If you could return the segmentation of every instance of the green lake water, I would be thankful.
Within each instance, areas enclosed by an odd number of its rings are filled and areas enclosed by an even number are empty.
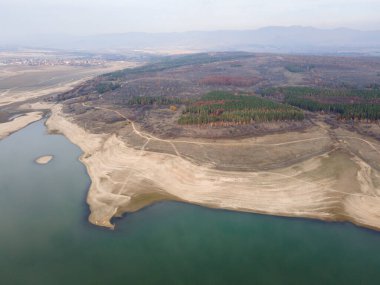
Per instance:
[[[88,209],[85,199],[90,180],[83,165],[78,161],[81,151],[61,135],[47,135],[42,121],[33,124],[0,142],[0,285],[23,284],[51,285],[122,284],[155,284],[160,285],[179,284],[308,284],[380,284],[380,233],[360,228],[347,223],[327,223],[303,219],[293,219],[209,209],[175,202],[158,203],[137,213],[127,215],[122,219],[116,220],[116,231],[111,231],[93,226],[87,223]],[[33,159],[46,154],[54,154],[54,159],[47,165],[37,165]]]

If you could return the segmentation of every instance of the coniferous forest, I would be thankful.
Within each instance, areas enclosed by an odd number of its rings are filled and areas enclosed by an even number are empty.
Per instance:
[[[246,124],[254,122],[265,122],[291,120],[302,120],[304,116],[303,112],[300,110],[288,105],[275,102],[264,98],[260,98],[255,96],[242,94],[238,95],[234,95],[233,93],[221,91],[214,91],[202,96],[202,98],[192,103],[187,106],[179,120],[179,124],[198,124],[198,125],[214,123],[225,123]]]
[[[262,91],[262,96],[272,96],[276,94],[280,94],[284,96],[284,103],[301,108],[309,111],[316,112],[320,111],[337,113],[339,119],[348,119],[372,121],[376,121],[380,119],[380,90],[376,89],[334,89],[307,87],[282,87],[278,88],[269,88]]]

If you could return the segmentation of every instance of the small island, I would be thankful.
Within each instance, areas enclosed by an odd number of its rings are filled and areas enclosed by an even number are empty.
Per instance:
[[[48,155],[46,156],[42,156],[36,159],[35,162],[38,164],[44,165],[49,163],[53,158],[53,156],[52,155]]]

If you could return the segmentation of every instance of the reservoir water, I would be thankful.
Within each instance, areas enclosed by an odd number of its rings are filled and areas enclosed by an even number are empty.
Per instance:
[[[0,285],[23,284],[53,285],[64,284],[109,284],[166,284],[277,284],[380,284],[380,233],[360,228],[347,223],[327,223],[303,219],[293,219],[209,209],[191,205],[172,202],[158,203],[137,213],[127,215],[122,219],[116,220],[116,231],[111,231],[93,226],[87,223],[88,209],[85,200],[90,181],[84,166],[77,160],[82,151],[61,135],[48,135],[42,121],[33,124],[0,142]],[[44,155],[53,155],[54,159],[47,165],[37,165],[33,159]]]

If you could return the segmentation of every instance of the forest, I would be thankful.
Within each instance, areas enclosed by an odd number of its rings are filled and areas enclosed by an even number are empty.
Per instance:
[[[296,73],[302,73],[308,71],[309,71],[314,68],[315,68],[315,65],[309,64],[311,65],[305,65],[291,64],[287,64],[286,66],[285,64],[285,69],[289,71],[289,72]]]
[[[196,124],[201,125],[213,123],[223,123],[246,124],[257,122],[281,121],[288,120],[303,120],[304,116],[303,112],[291,106],[275,102],[262,98],[251,95],[243,94],[236,95],[230,92],[218,91],[213,91],[203,96],[198,100],[192,103],[187,106],[179,120],[179,124]]]
[[[170,105],[183,104],[187,102],[183,99],[174,97],[154,96],[136,96],[129,99],[128,104],[129,105]]]
[[[95,87],[96,91],[100,94],[102,94],[106,92],[115,90],[119,88],[120,88],[120,84],[116,83],[108,82],[100,82],[102,83],[98,83]]]
[[[229,86],[244,87],[248,87],[256,84],[261,81],[261,78],[256,77],[232,76],[227,76],[215,75],[213,76],[207,76],[200,80],[200,83],[205,85],[218,86]]]
[[[282,87],[278,88],[267,88],[260,93],[264,96],[271,96],[277,94],[283,94],[285,103],[294,106],[313,112],[333,112],[338,114],[338,118],[347,120],[350,119],[355,120],[378,121],[380,118],[380,90],[374,89],[334,89],[307,87]]]
[[[102,76],[110,80],[114,80],[122,78],[129,75],[135,75],[148,73],[161,72],[165,70],[186,66],[203,64],[207,64],[229,60],[245,59],[250,58],[255,56],[251,54],[243,52],[233,52],[229,53],[203,53],[186,55],[172,56],[167,56],[163,58],[156,62],[138,67],[134,68],[129,68],[122,70],[105,74]]]

